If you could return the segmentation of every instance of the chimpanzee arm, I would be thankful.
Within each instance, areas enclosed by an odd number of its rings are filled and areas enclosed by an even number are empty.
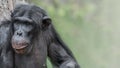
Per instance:
[[[10,41],[11,43],[10,39],[11,41],[12,31],[12,26],[11,21],[3,20],[5,21],[0,22],[1,23],[0,26],[0,68],[13,68],[14,64],[12,63],[14,63],[13,56],[14,55],[13,52],[11,45]]]
[[[80,68],[73,56],[68,53],[67,50],[69,49],[65,50],[67,48],[62,47],[60,44],[56,43],[51,43],[51,44],[48,49],[48,55],[54,67],[55,68]]]

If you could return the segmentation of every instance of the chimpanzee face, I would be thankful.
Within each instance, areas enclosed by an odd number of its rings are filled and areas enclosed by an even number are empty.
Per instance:
[[[14,21],[13,27],[14,33],[12,39],[12,46],[16,53],[20,54],[29,53],[27,52],[31,51],[32,45],[31,47],[32,44],[31,43],[34,33],[34,27],[32,23],[25,21],[26,22],[17,21],[15,23]]]

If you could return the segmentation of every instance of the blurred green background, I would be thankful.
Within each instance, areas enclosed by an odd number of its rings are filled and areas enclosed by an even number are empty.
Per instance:
[[[120,1],[118,0],[32,0],[32,4],[33,3],[39,6],[40,6],[45,9],[48,13],[48,14],[52,19],[54,25],[60,35],[65,42],[72,51],[81,67],[82,68],[120,68],[120,27],[120,5]],[[52,68],[50,63],[48,60],[48,68]]]

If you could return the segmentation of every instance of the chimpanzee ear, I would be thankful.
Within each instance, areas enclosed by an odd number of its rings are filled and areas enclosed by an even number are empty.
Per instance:
[[[45,30],[51,23],[51,20],[48,16],[44,16],[46,17],[43,17],[42,26]]]

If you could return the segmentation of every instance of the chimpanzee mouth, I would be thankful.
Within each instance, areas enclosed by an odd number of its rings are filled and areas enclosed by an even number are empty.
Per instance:
[[[25,51],[28,46],[28,44],[26,43],[23,43],[19,44],[12,44],[12,46],[16,53],[21,54],[25,53]]]
[[[24,54],[25,53],[25,49],[15,49],[15,52],[19,54]]]

